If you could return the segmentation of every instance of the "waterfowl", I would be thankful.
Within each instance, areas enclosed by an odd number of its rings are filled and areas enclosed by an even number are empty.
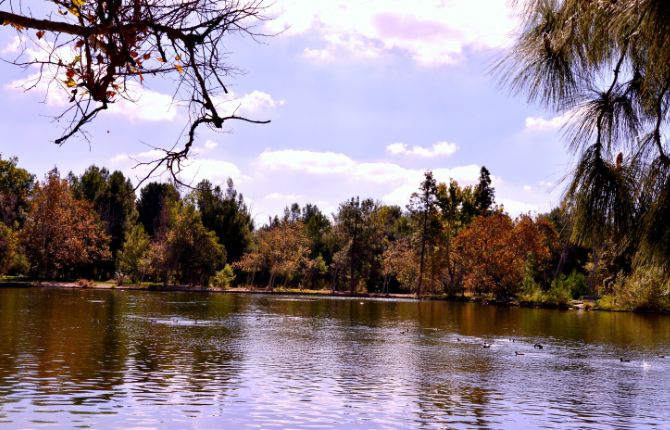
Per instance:
[[[483,348],[491,348],[491,344],[487,343],[484,343],[483,346]]]
[[[620,362],[625,363],[629,363],[630,361],[630,359],[624,359],[622,356],[620,359]]]
[[[526,354],[521,352],[515,351],[515,355],[518,356],[522,356]]]
[[[456,338],[457,342],[461,342],[461,339],[460,338]]]
[[[534,343],[534,348],[537,349],[543,349],[543,346],[541,344],[537,343],[535,345]]]

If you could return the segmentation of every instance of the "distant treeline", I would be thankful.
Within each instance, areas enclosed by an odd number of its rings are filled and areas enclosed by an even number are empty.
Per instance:
[[[572,244],[568,212],[561,207],[539,216],[522,215],[513,220],[496,202],[489,171],[483,166],[476,186],[461,186],[455,181],[438,183],[429,170],[404,208],[357,197],[341,202],[336,213],[328,216],[312,203],[301,207],[295,203],[257,229],[247,206],[230,179],[224,189],[205,180],[182,194],[170,183],[148,182],[136,195],[132,182],[120,172],[91,166],[80,177],[71,173],[64,179],[55,168],[42,181],[17,165],[17,158],[0,159],[0,274],[45,279],[114,279],[119,283],[153,283],[228,287],[240,285],[268,288],[330,289],[334,291],[392,293],[409,292],[421,295],[479,296],[497,299],[563,303],[586,294],[608,294],[610,302],[635,306],[665,306],[664,298],[650,288],[636,303],[628,296],[635,273],[606,248],[588,249]],[[663,274],[655,282],[664,282]]]

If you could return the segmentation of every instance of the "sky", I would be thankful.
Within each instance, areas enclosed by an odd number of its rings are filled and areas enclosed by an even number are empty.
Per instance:
[[[497,201],[512,215],[547,211],[558,204],[574,161],[560,137],[565,118],[526,101],[523,96],[510,94],[490,68],[509,51],[519,19],[507,0],[356,0],[276,0],[269,6],[267,22],[258,24],[258,30],[275,36],[259,38],[232,36],[227,42],[228,62],[242,72],[230,79],[230,108],[254,119],[272,121],[265,125],[228,122],[221,132],[201,128],[182,180],[196,184],[202,177],[222,186],[230,176],[252,210],[253,218],[262,223],[291,203],[316,203],[327,215],[336,211],[339,204],[352,196],[370,197],[404,207],[426,171],[431,169],[439,181],[456,180],[463,185],[476,183],[482,164],[492,173]],[[104,113],[88,127],[89,141],[75,138],[60,146],[53,143],[65,126],[54,119],[67,103],[66,95],[40,86],[26,92],[24,86],[36,69],[21,69],[3,62],[0,66],[0,93],[4,102],[0,122],[3,137],[0,144],[2,157],[17,156],[21,166],[41,177],[55,166],[62,172],[81,173],[92,164],[122,171],[134,181],[145,173],[136,163],[156,158],[156,147],[170,147],[178,140],[186,123],[184,110],[172,103],[168,85],[157,81],[136,86],[137,103],[123,103]],[[11,60],[17,51],[17,32],[9,27],[0,27],[0,57]]]

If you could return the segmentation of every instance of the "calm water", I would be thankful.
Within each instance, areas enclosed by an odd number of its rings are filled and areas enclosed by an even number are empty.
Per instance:
[[[0,289],[0,428],[30,428],[163,429],[167,428],[234,429],[242,428],[369,429],[392,428],[663,428],[670,420],[670,317],[607,313],[519,309],[452,303],[238,295],[74,290]],[[482,347],[484,341],[493,344],[489,350]],[[544,349],[532,348],[538,342]]]

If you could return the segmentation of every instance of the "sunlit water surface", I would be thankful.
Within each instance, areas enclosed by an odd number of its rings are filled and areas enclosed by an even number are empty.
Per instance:
[[[670,420],[670,317],[612,313],[519,309],[456,303],[192,293],[152,293],[115,291],[19,289],[0,289],[0,428],[199,429],[291,428],[312,429],[456,428],[665,428]]]

